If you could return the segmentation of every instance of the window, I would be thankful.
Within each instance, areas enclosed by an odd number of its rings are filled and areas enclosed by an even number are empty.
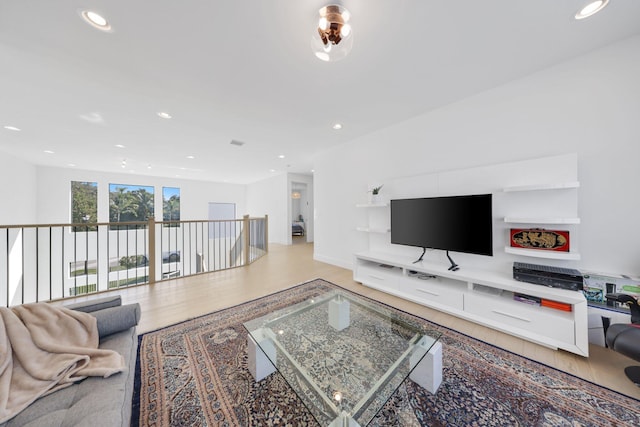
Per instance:
[[[163,187],[163,221],[180,221],[180,189],[171,187]],[[179,224],[175,223],[176,224],[164,224],[167,226],[176,226]]]
[[[142,186],[113,184],[109,184],[109,222],[122,222],[145,221],[154,216],[154,188],[151,186]]]
[[[89,223],[93,223],[97,222],[97,182],[83,182],[71,181],[71,222],[75,224]],[[97,227],[74,227],[72,231],[95,231]]]

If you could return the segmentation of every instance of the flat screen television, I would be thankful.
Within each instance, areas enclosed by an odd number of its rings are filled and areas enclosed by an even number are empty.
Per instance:
[[[492,194],[487,194],[391,200],[391,243],[395,244],[437,249],[448,251],[493,256],[492,221]],[[453,267],[453,261],[449,258]]]

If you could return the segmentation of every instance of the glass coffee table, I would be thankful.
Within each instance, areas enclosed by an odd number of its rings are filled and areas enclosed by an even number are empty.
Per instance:
[[[349,293],[335,290],[244,323],[248,332],[248,367],[257,382],[276,370],[280,373],[319,423],[323,426],[365,426],[370,422],[404,380],[408,377],[434,394],[442,381],[442,347],[439,341],[440,333],[419,324],[407,323],[400,312]]]

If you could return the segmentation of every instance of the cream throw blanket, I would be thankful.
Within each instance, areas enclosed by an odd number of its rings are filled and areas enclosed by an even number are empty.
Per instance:
[[[5,422],[16,415],[41,396],[63,388],[89,376],[108,377],[115,373],[123,371],[126,367],[123,357],[114,351],[98,349],[99,340],[96,318],[89,314],[64,308],[55,307],[45,303],[32,303],[9,308],[0,307],[0,423]]]

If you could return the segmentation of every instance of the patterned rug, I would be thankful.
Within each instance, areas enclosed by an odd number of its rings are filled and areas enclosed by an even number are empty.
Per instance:
[[[132,426],[314,426],[318,425],[302,403],[277,372],[256,384],[247,367],[247,332],[241,323],[273,311],[308,299],[339,287],[324,280],[318,279],[281,292],[149,333],[140,336],[133,403]],[[408,379],[404,382],[369,425],[376,426],[640,426],[640,401],[628,397],[411,315],[402,313],[411,322],[423,322],[443,333],[443,382],[436,394],[432,395]]]

